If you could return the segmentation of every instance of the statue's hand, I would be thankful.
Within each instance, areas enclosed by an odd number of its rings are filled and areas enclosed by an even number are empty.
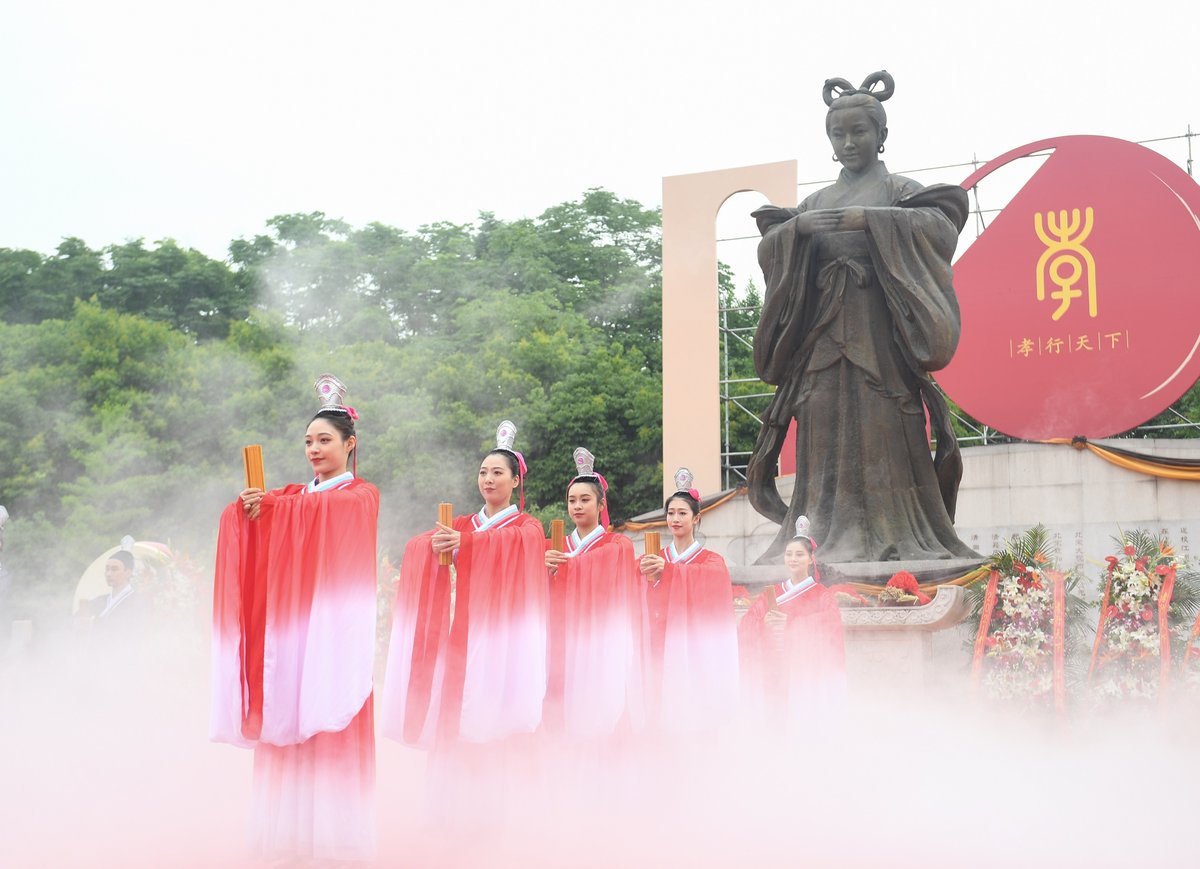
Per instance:
[[[825,232],[835,231],[840,228],[841,214],[844,209],[820,209],[801,213],[792,220],[795,233],[800,236],[809,236]]]
[[[837,210],[840,214],[840,219],[837,229],[845,231],[854,230],[862,230],[866,229],[865,208],[858,206],[853,206]]]

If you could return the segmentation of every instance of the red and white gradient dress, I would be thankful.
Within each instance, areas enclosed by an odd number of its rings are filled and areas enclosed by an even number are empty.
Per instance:
[[[372,697],[376,607],[376,536],[379,496],[375,486],[346,474],[317,485],[291,485],[263,496],[258,520],[247,520],[239,499],[225,509],[220,520],[214,589],[213,664],[211,739],[255,749],[251,846],[263,856],[349,860],[372,859],[375,845],[375,758]]]
[[[481,513],[454,518],[453,527],[463,535],[455,559],[453,588],[449,568],[441,565],[431,546],[432,531],[415,537],[406,544],[395,601],[386,682],[383,691],[383,734],[395,740],[427,748],[453,742],[483,744],[538,730],[547,680],[548,579],[544,564],[545,540],[541,523],[512,505],[490,518]]]
[[[835,594],[810,576],[800,582],[786,581],[773,586],[777,610],[787,617],[782,653],[776,652],[768,639],[765,618],[770,606],[770,597],[765,593],[759,596],[738,625],[743,653],[743,674],[760,696],[745,698],[751,706],[760,704],[777,723],[780,716],[790,725],[818,722],[842,711],[847,699],[843,626]]]
[[[650,702],[659,728],[666,732],[702,732],[717,729],[731,722],[736,715],[739,693],[738,640],[732,602],[732,585],[727,567],[722,557],[695,542],[680,554],[673,543],[661,553],[666,563],[659,579],[649,590],[652,642],[652,681]]]
[[[565,541],[568,559],[551,578],[550,681],[547,695],[545,721],[548,728],[574,738],[599,738],[614,734],[620,725],[637,731],[645,722],[643,661],[646,636],[646,582],[638,571],[631,541],[599,526],[582,539],[576,530]]]

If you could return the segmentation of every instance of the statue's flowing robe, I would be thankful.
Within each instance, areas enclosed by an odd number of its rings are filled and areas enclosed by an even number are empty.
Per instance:
[[[765,279],[765,302],[753,349],[758,376],[776,388],[748,471],[750,498],[757,510],[782,525],[779,536],[763,558],[771,561],[787,545],[797,516],[809,515],[824,563],[940,559],[976,555],[955,535],[952,520],[962,463],[946,406],[927,373],[946,366],[954,353],[960,331],[959,311],[951,282],[950,261],[969,210],[965,190],[943,184],[924,188],[912,179],[890,175],[881,162],[865,177],[852,182],[844,172],[836,183],[809,196],[797,209],[766,207],[754,213],[763,236],[758,252]],[[796,216],[809,210],[865,206],[866,229],[801,236],[793,230]],[[789,423],[797,420],[796,479],[791,505],[785,505],[775,488],[775,466]],[[937,455],[931,459],[925,413],[937,438]]]
[[[214,587],[212,709],[210,738],[255,749],[251,843],[258,854],[306,859],[366,859],[373,856],[375,839],[373,687],[376,605],[376,534],[379,494],[373,485],[355,478],[324,491],[309,492],[299,484],[265,494],[257,520],[246,518],[240,500],[228,505],[220,519]]]

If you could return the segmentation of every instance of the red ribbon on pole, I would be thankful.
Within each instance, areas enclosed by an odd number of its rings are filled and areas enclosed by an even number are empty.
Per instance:
[[[997,598],[999,575],[998,571],[992,570],[990,574],[981,611],[979,626],[975,640],[971,674],[972,682],[977,685],[981,677],[982,667],[982,661],[984,656],[986,640]]]
[[[1170,633],[1168,624],[1169,610],[1176,578],[1176,570],[1175,566],[1170,566],[1163,577],[1158,600],[1158,621],[1160,649],[1160,676],[1159,695],[1160,703],[1164,702],[1168,691],[1171,660]]]

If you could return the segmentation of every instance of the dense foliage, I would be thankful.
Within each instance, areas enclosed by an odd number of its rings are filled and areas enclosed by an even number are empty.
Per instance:
[[[0,501],[12,512],[3,559],[16,578],[11,598],[30,588],[68,595],[86,563],[125,535],[166,542],[201,558],[211,551],[219,511],[241,487],[241,445],[263,443],[269,486],[305,478],[302,432],[314,406],[309,384],[325,370],[345,380],[360,417],[359,471],[384,491],[381,546],[397,553],[404,538],[431,525],[437,501],[451,500],[459,512],[476,508],[475,467],[502,417],[512,418],[531,468],[525,494],[541,517],[560,516],[575,445],[591,448],[610,484],[613,520],[654,508],[661,490],[660,214],[600,189],[530,219],[503,221],[485,213],[472,225],[432,224],[412,233],[377,223],[356,229],[318,213],[277,216],[258,237],[232,242],[227,263],[165,241],[149,247],[140,240],[97,250],[68,238],[53,255],[0,249],[0,387],[8,411],[0,417],[0,438],[8,447],[0,480]]]

